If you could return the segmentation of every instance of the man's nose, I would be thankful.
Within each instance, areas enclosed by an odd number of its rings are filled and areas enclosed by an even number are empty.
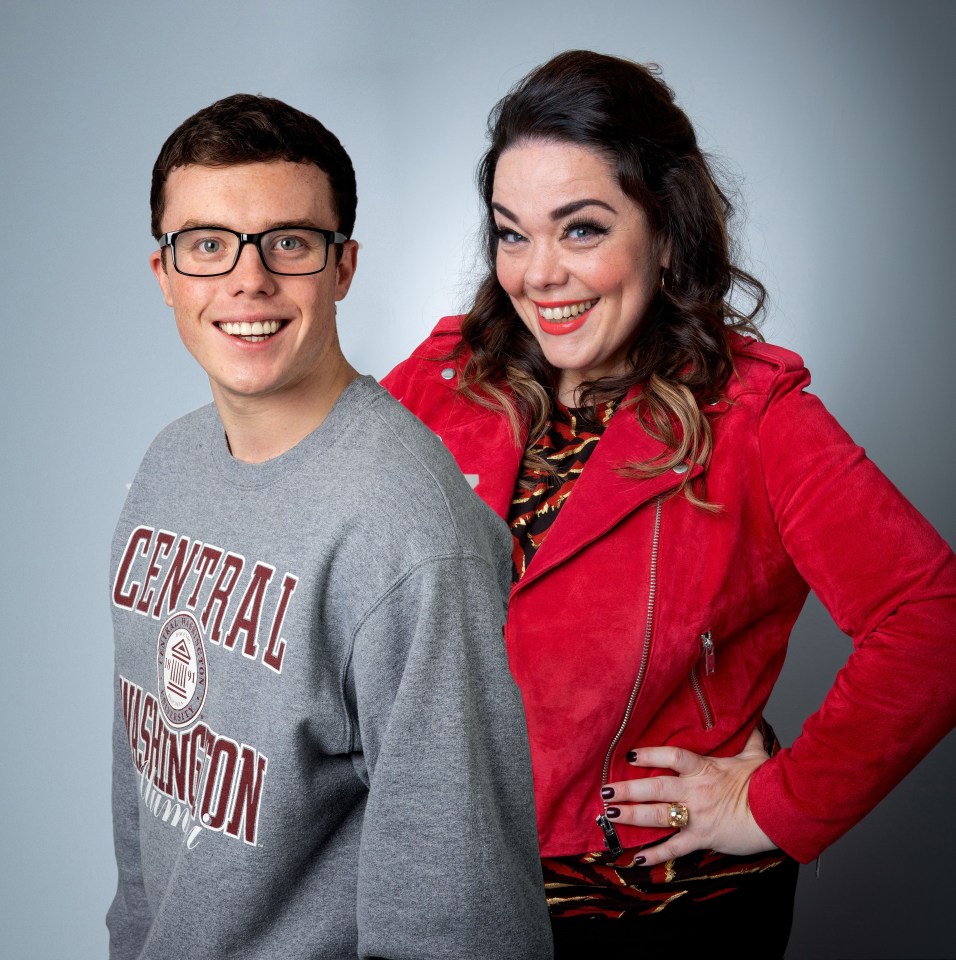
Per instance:
[[[246,241],[241,244],[238,258],[234,268],[229,275],[234,286],[247,292],[261,291],[266,292],[272,292],[275,288],[275,276],[267,269],[260,250],[256,243]]]

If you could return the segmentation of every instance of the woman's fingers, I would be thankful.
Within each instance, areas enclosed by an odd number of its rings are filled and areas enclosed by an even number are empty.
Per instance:
[[[633,826],[653,828],[676,829],[675,825],[671,820],[671,812],[674,802],[658,803],[643,803],[617,806],[612,802],[607,809],[608,818],[619,823],[626,823]],[[689,817],[689,805],[678,800],[688,811]]]
[[[760,734],[754,731],[739,754],[728,758],[705,757],[677,747],[643,747],[627,756],[633,766],[672,770],[676,775],[665,775],[609,783],[602,790],[602,798],[607,806],[607,815],[613,822],[640,827],[677,830],[676,834],[658,845],[640,851],[648,866],[700,849],[713,849],[725,853],[743,855],[771,849],[775,846],[754,821],[746,798],[751,774],[768,759]]]
[[[622,781],[609,784],[602,791],[602,798],[609,802],[644,803],[658,802],[662,803],[680,799],[680,795],[685,791],[687,785],[683,778],[668,776],[660,776],[641,779]]]
[[[643,747],[638,750],[630,750],[627,755],[627,761],[634,766],[647,767],[653,767],[672,770],[682,776],[691,776],[703,769],[705,758],[690,751],[675,746],[663,746],[659,747]]]

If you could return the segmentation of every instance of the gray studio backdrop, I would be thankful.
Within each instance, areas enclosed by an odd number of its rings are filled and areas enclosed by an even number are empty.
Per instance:
[[[150,166],[165,136],[192,111],[238,89],[280,97],[318,116],[339,134],[356,163],[359,185],[360,272],[338,316],[345,350],[360,370],[381,376],[408,353],[440,315],[462,306],[472,281],[477,217],[472,178],[489,107],[526,70],[563,48],[584,46],[660,64],[703,139],[742,189],[742,249],[773,295],[766,335],[806,356],[817,392],[892,479],[952,541],[956,523],[953,505],[954,218],[951,50],[956,6],[946,3],[643,2],[639,0],[432,2],[106,2],[6,3],[0,16],[2,102],[2,462],[3,786],[0,798],[0,923],[3,957],[96,959],[107,952],[103,918],[115,881],[109,817],[111,650],[107,573],[109,539],[127,487],[148,441],[165,422],[208,400],[207,384],[182,347],[149,269],[148,190]],[[956,956],[952,897],[954,741],[949,739],[865,821],[802,875],[790,958]],[[788,742],[821,698],[849,647],[813,601],[798,629],[770,718]]]

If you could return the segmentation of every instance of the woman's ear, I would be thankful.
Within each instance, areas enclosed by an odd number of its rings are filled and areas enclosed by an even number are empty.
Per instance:
[[[670,270],[671,264],[671,256],[672,246],[670,238],[666,238],[661,245],[659,257],[660,266],[662,270]]]

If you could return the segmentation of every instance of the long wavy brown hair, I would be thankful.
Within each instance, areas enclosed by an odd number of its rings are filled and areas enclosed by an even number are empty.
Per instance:
[[[623,191],[644,210],[654,235],[656,251],[669,250],[669,268],[663,273],[660,291],[635,333],[624,373],[583,384],[576,399],[583,407],[620,395],[640,384],[634,412],[646,430],[666,444],[668,455],[656,461],[628,463],[625,471],[636,476],[656,476],[683,462],[709,463],[713,433],[700,405],[717,398],[732,372],[731,329],[759,336],[754,322],[767,297],[762,283],[733,263],[728,224],[734,210],[700,149],[691,123],[660,76],[659,68],[588,51],[567,51],[530,72],[492,109],[488,123],[490,146],[479,164],[477,179],[485,209],[483,242],[487,271],[463,324],[458,353],[467,353],[460,388],[477,402],[507,412],[517,437],[527,424],[532,441],[548,427],[558,375],[518,316],[496,277],[497,238],[491,205],[497,162],[508,148],[537,140],[568,143],[590,149],[609,162]],[[687,484],[688,471],[680,488],[693,502],[708,508],[700,489]]]

